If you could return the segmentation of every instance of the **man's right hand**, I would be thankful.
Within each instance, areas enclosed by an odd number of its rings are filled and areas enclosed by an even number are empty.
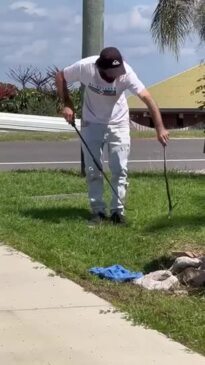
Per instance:
[[[74,119],[74,113],[72,109],[68,107],[64,107],[64,108],[62,112],[63,116],[68,123],[71,124],[73,123]]]
[[[167,130],[163,127],[164,128],[159,128],[161,129],[157,130],[157,136],[160,143],[164,146],[166,146],[169,140],[169,134],[168,130]]]

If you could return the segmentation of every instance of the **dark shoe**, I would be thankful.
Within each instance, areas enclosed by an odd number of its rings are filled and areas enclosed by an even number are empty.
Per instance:
[[[98,212],[98,213],[93,214],[90,219],[89,222],[89,226],[93,226],[101,224],[107,220],[107,219],[106,215],[102,212]]]
[[[120,224],[125,225],[126,223],[124,215],[119,213],[120,212],[115,212],[111,215],[110,219],[113,224]]]

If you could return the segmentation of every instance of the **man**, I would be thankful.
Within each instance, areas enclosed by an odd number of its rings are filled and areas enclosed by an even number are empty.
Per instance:
[[[108,152],[109,166],[112,176],[112,184],[117,194],[113,194],[110,209],[110,220],[115,224],[125,223],[123,202],[125,198],[127,186],[127,167],[130,148],[129,111],[124,91],[128,90],[132,93],[140,98],[147,106],[152,117],[156,129],[158,140],[165,146],[168,140],[168,132],[164,127],[159,109],[149,93],[132,69],[123,59],[121,54],[117,48],[113,47],[107,47],[102,50],[99,56],[94,56],[83,59],[67,67],[62,71],[58,72],[56,76],[56,84],[58,93],[61,99],[64,104],[63,115],[67,122],[71,124],[74,119],[74,110],[72,101],[67,90],[66,83],[71,84],[78,81],[85,87],[84,101],[82,115],[82,135],[96,159],[102,167],[102,155],[104,144],[108,144]],[[99,223],[107,219],[106,212],[106,208],[103,198],[103,178],[102,174],[95,165],[92,158],[84,146],[82,146],[84,155],[86,176],[88,185],[88,192],[91,209],[93,214],[91,219],[95,223]]]

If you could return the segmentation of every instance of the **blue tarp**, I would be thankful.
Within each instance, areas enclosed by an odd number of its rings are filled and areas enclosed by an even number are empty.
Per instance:
[[[122,282],[125,281],[129,281],[134,279],[138,279],[144,276],[143,273],[139,272],[132,272],[124,268],[123,266],[119,265],[112,265],[114,266],[106,267],[94,267],[89,270],[90,273],[97,275],[101,278],[105,278],[114,281]]]

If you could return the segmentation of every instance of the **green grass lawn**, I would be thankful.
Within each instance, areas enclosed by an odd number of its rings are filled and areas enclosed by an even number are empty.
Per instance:
[[[191,129],[189,130],[169,130],[170,136],[170,138],[205,138],[204,130],[200,129]],[[154,129],[149,131],[137,131],[133,129],[132,128],[131,135],[132,137],[139,138],[152,138],[156,137],[156,133]]]
[[[78,137],[76,133],[68,132],[69,133],[61,132],[56,133],[52,132],[35,132],[14,131],[8,132],[0,133],[0,142],[7,141],[21,141],[28,140],[51,141],[58,141],[70,139]],[[170,138],[205,138],[204,130],[190,130],[186,131],[174,130],[170,130]],[[133,129],[131,131],[131,136],[134,138],[156,138],[156,134],[155,130],[151,131],[137,131]]]
[[[6,132],[0,133],[0,142],[13,141],[30,141],[34,140],[41,141],[57,141],[66,140],[77,137],[77,134],[74,132],[67,132],[69,133],[61,132],[36,132],[26,131],[28,132],[22,131],[13,131],[9,132]]]
[[[127,200],[127,209],[128,227],[118,227],[107,224],[89,230],[87,224],[87,219],[89,215],[85,180],[75,172],[41,170],[29,172],[24,171],[0,173],[0,240],[22,251],[53,269],[59,274],[72,279],[85,288],[112,302],[115,307],[124,312],[126,317],[133,321],[155,329],[199,352],[205,354],[205,302],[204,293],[181,296],[143,290],[131,284],[117,284],[96,278],[88,273],[88,269],[94,266],[106,266],[114,264],[120,264],[131,270],[148,272],[157,268],[164,263],[172,250],[195,249],[204,249],[205,243],[205,176],[200,176],[170,173],[170,184],[173,200],[178,203],[171,219],[167,218],[167,200],[163,175],[154,173],[130,174],[130,182]],[[42,197],[56,194],[70,194],[66,197],[59,199]],[[109,199],[109,191],[106,185],[106,199]]]

